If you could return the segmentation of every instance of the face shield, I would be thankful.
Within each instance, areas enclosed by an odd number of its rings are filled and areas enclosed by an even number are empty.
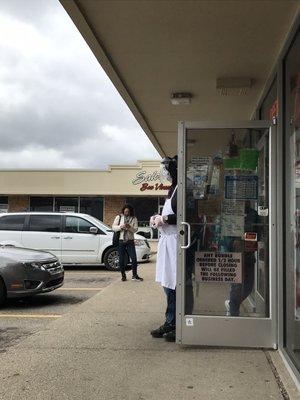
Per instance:
[[[172,171],[177,169],[177,156],[176,156],[172,158],[168,157],[166,157],[162,160],[161,167],[161,178],[162,180],[166,180],[172,183],[173,180],[172,175]]]
[[[160,175],[161,173],[161,179],[162,181],[166,181],[166,180],[170,182],[172,182],[172,179],[170,173],[167,168],[165,164],[161,164],[161,170]]]

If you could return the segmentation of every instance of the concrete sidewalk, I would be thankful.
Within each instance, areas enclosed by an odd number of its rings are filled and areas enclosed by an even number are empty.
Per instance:
[[[163,321],[164,300],[161,288],[153,282],[154,272],[154,262],[141,267],[140,274],[145,278],[144,282],[126,282],[116,281],[89,300],[75,308],[73,312],[48,325],[48,329],[31,336],[1,355],[0,376],[0,399],[6,400],[29,399],[47,400],[54,399],[104,400],[108,399],[141,400],[201,399],[206,400],[245,400],[288,399],[282,395],[265,352],[258,350],[220,349],[189,349],[151,337],[148,332]],[[299,398],[296,390],[291,381],[287,378],[291,399]],[[283,374],[287,375],[282,365],[278,364]]]

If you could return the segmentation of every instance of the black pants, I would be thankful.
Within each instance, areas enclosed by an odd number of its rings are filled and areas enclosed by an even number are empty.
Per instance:
[[[133,276],[137,275],[137,259],[135,246],[133,241],[131,241],[125,242],[121,240],[119,243],[118,251],[119,255],[119,262],[121,273],[124,274],[125,272],[125,265],[126,253],[127,253],[131,260],[132,266],[132,272]]]

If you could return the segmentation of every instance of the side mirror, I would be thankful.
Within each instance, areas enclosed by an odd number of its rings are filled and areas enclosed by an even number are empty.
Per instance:
[[[90,227],[90,230],[89,230],[91,234],[92,234],[96,235],[98,232],[98,228],[96,227]]]

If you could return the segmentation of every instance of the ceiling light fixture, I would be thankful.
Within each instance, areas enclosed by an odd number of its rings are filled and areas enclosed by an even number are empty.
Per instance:
[[[193,96],[191,93],[187,92],[173,92],[170,97],[171,103],[174,105],[189,105]]]
[[[218,78],[216,82],[216,87],[220,95],[225,96],[235,96],[246,95],[251,87],[254,81],[250,78],[244,77],[232,77],[230,78]]]

